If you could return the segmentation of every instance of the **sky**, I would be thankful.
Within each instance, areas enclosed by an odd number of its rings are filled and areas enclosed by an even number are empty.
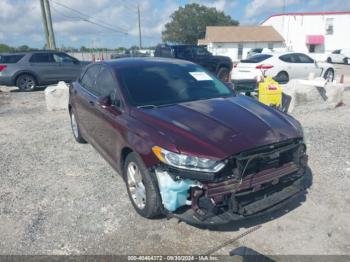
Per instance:
[[[350,11],[350,0],[129,0],[50,0],[51,10],[57,47],[67,46],[78,47],[82,46],[115,48],[120,46],[129,47],[138,44],[137,4],[140,8],[143,46],[152,46],[161,42],[161,33],[171,14],[181,6],[194,2],[223,11],[234,19],[239,21],[241,25],[257,25],[272,14],[284,12]],[[27,45],[32,47],[41,48],[45,45],[39,0],[0,0],[0,42],[13,46]],[[67,8],[68,7],[90,16],[85,16]],[[92,23],[103,24],[103,28]],[[84,21],[88,19],[91,23]]]

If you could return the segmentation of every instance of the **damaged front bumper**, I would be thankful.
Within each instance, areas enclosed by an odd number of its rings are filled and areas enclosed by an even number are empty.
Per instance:
[[[233,160],[221,174],[207,174],[199,178],[200,174],[194,172],[189,175],[178,170],[158,165],[155,170],[164,208],[164,213],[169,217],[174,217],[190,224],[222,224],[267,212],[280,207],[305,191],[304,175],[307,164],[307,156],[305,152],[305,146],[300,140],[271,146],[265,147],[242,153]]]

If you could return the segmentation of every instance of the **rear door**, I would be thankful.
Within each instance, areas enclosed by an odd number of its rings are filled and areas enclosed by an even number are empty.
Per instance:
[[[95,106],[95,114],[96,123],[95,121],[94,139],[103,155],[113,164],[117,163],[118,159],[117,154],[121,152],[122,138],[122,116],[123,112],[119,92],[118,82],[117,82],[113,71],[107,65],[102,65],[101,70],[97,78],[95,88],[98,97],[109,97],[112,106],[102,106],[97,103]]]
[[[53,60],[52,54],[48,52],[44,52],[42,53],[33,53],[29,60],[30,66],[31,66],[31,70],[34,71],[39,78],[41,83],[45,84],[52,83],[56,82],[57,80],[56,73],[57,75],[58,66]]]
[[[58,68],[56,78],[57,76],[57,81],[65,81],[70,82],[76,80],[80,72],[81,68],[80,62],[76,59],[64,53],[53,53],[53,59]]]
[[[100,70],[100,64],[94,64],[89,66],[79,80],[77,84],[79,88],[74,88],[73,92],[75,103],[76,116],[79,122],[79,126],[83,133],[85,138],[90,142],[94,142],[93,139],[93,134],[95,131],[95,122],[94,109],[97,99],[97,95],[95,91],[96,77]]]

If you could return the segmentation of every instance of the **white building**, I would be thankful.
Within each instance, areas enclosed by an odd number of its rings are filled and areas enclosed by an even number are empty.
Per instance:
[[[350,48],[349,27],[350,29],[350,12],[310,12],[306,13],[286,13],[273,15],[261,23],[262,26],[272,26],[284,37],[287,48],[292,51],[303,52],[308,53],[312,56],[321,60],[325,58],[327,54],[336,49]]]
[[[206,32],[205,39],[198,40],[198,45],[206,45],[208,50],[215,55],[222,55],[230,57],[233,61],[237,61],[243,58],[246,58],[248,51],[254,48],[263,48],[278,49],[284,47],[284,38],[271,26],[206,26]]]

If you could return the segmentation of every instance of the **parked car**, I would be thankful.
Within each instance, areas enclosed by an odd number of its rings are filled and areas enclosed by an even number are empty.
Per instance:
[[[68,55],[66,53],[53,51],[30,51],[32,52],[14,53],[0,54],[0,85],[12,86],[16,86],[23,91],[29,91],[33,90],[38,86],[53,84],[61,81],[72,82],[77,78],[81,70],[81,68],[87,64],[86,62],[81,62],[75,58]]]
[[[273,51],[272,49],[268,48],[252,48],[254,49],[250,49],[247,54],[247,56],[248,58],[254,55],[264,53],[272,53]]]
[[[229,82],[230,73],[232,66],[232,62],[230,58],[225,56],[215,56],[210,53],[206,48],[202,46],[190,45],[158,45],[153,56],[158,57],[175,58],[187,60],[198,64],[204,67],[208,70],[217,75],[219,79],[225,82]]]
[[[287,83],[290,79],[297,78],[306,79],[310,73],[314,73],[314,75],[323,77],[332,81],[334,78],[335,71],[333,65],[326,63],[317,62],[306,54],[289,52],[281,52],[283,53],[263,54],[259,54],[243,60],[236,64],[234,66],[231,74],[232,80],[237,81],[242,80],[250,80],[259,78],[264,70],[266,76],[270,76],[280,83]]]
[[[69,111],[74,138],[79,143],[89,142],[125,180],[128,195],[135,209],[141,216],[149,218],[164,214],[175,217],[190,223],[220,223],[243,218],[269,210],[277,204],[282,204],[303,191],[304,174],[307,163],[306,147],[303,141],[303,131],[299,122],[292,117],[262,104],[246,96],[237,96],[234,91],[201,66],[190,62],[174,59],[152,58],[123,58],[88,65],[79,78],[70,88]]]
[[[350,49],[337,49],[339,50],[335,50],[328,56],[327,61],[329,63],[339,63],[348,64],[350,60]]]

